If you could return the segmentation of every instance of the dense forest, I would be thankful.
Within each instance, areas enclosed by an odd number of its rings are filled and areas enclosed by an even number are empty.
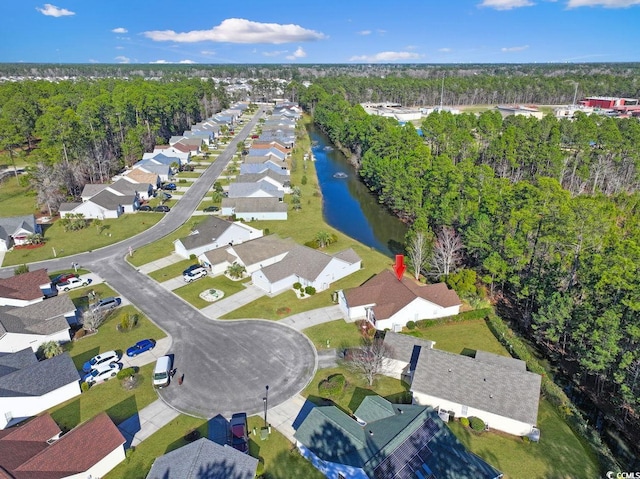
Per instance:
[[[0,149],[7,151],[13,161],[18,156],[28,156],[29,171],[27,176],[38,193],[38,203],[54,212],[60,203],[79,196],[85,184],[105,182],[113,175],[139,159],[157,143],[166,143],[170,136],[180,134],[195,122],[215,113],[229,104],[224,89],[209,81],[183,79],[181,82],[103,79],[93,80],[51,82],[43,81],[25,81],[0,84]]]
[[[539,120],[516,116],[504,118],[492,110],[479,115],[434,113],[423,119],[421,137],[413,125],[399,126],[397,122],[379,116],[368,116],[359,105],[352,106],[342,95],[332,95],[314,86],[301,93],[301,102],[334,143],[351,154],[363,180],[385,205],[412,225],[413,233],[422,232],[433,237],[444,228],[457,234],[463,247],[461,261],[451,270],[472,269],[483,282],[507,317],[576,383],[589,389],[597,402],[628,431],[638,430],[638,410],[640,399],[640,203],[638,167],[640,160],[640,125],[638,120],[579,115],[574,122],[547,117]]]

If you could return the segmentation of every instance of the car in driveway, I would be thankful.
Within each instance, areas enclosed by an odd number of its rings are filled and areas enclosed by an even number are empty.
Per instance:
[[[163,184],[161,187],[162,190],[175,190],[177,189],[177,185],[174,183],[165,183],[167,184]]]
[[[208,271],[204,268],[203,267],[199,267],[190,271],[187,273],[183,274],[183,278],[185,282],[189,283],[196,280],[207,276],[208,275]]]
[[[221,209],[217,206],[208,206],[203,209],[204,212],[216,212],[220,210]]]
[[[154,340],[150,339],[143,339],[127,349],[126,353],[128,357],[134,357],[142,353],[150,350],[154,348],[156,344]]]
[[[161,212],[166,213],[170,212],[170,208],[167,206],[163,205],[159,205],[154,208],[155,213],[156,212]]]
[[[61,283],[63,283],[73,278],[77,278],[75,277],[79,276],[73,273],[64,273],[66,274],[61,274],[56,276],[52,279],[52,283],[53,285],[57,285]]]
[[[109,380],[111,378],[116,376],[118,372],[122,369],[122,365],[116,362],[102,364],[96,368],[92,369],[89,373],[84,376],[83,381],[91,385]]]
[[[196,269],[198,269],[202,267],[200,264],[195,264],[191,265],[184,270],[183,271],[183,275],[187,275],[188,274],[192,271]]]
[[[117,352],[112,350],[97,355],[92,358],[88,361],[83,364],[83,372],[87,373],[103,364],[107,364],[111,362],[117,362],[120,358]]]
[[[88,286],[90,282],[89,279],[86,279],[74,276],[74,277],[67,279],[67,280],[57,284],[56,286],[58,290],[61,290],[66,292],[77,288]]]
[[[91,309],[94,312],[109,311],[117,307],[121,304],[121,299],[116,297],[105,297],[93,305]]]
[[[138,210],[141,211],[152,211],[152,207],[149,205],[141,205]]]
[[[230,421],[231,439],[231,446],[237,450],[247,454],[249,453],[249,443],[248,432],[247,417],[246,413],[234,413]]]

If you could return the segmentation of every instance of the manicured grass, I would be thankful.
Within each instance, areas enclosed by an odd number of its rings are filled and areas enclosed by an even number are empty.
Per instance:
[[[80,309],[86,309],[90,302],[94,302],[101,298],[112,296],[119,296],[114,290],[104,283],[99,283],[101,284],[90,285],[84,288],[79,288],[66,293],[60,293],[63,294],[68,294],[73,301],[76,307]],[[96,299],[90,301],[88,295],[92,290],[96,295]]]
[[[186,259],[163,268],[151,272],[147,275],[158,282],[163,282],[178,276],[182,276],[182,272],[189,266],[193,264],[197,264],[197,261],[195,260]]]
[[[37,208],[36,201],[36,194],[34,190],[28,186],[24,187],[20,186],[15,176],[11,176],[0,182],[0,210],[3,216],[15,216],[26,215],[35,213]]]
[[[600,471],[596,461],[590,452],[572,432],[548,401],[542,400],[539,407],[538,422],[541,432],[541,441],[537,443],[525,443],[521,438],[491,431],[478,434],[456,422],[450,423],[450,428],[462,443],[470,450],[504,473],[506,478],[582,478],[586,479],[600,477]]]
[[[179,238],[187,236],[192,228],[198,222],[193,218],[170,234],[153,243],[144,246],[135,250],[132,257],[127,256],[127,261],[134,266],[138,267],[142,265],[162,258],[171,255],[174,251],[173,241]]]
[[[202,173],[194,172],[185,171],[178,173],[176,176],[177,179],[184,178],[192,178],[196,179],[200,177]]]
[[[362,337],[355,323],[348,323],[340,319],[308,328],[302,331],[313,343],[317,350],[332,348],[340,348],[355,347],[360,345]]]
[[[34,249],[17,249],[6,254],[3,265],[11,265],[34,262],[54,258],[53,249],[58,257],[71,255],[100,248],[124,240],[150,228],[163,217],[159,214],[124,214],[120,218],[103,220],[104,230],[98,235],[98,230],[91,225],[83,230],[65,232],[59,220],[50,225],[43,225],[45,242],[42,247]],[[121,254],[125,255],[128,251],[124,250]]]
[[[249,280],[233,281],[223,275],[215,277],[205,277],[174,290],[173,292],[194,306],[200,309],[213,304],[200,298],[199,294],[208,289],[218,289],[223,291],[225,298],[230,296],[246,288],[241,284]]]
[[[67,401],[49,410],[56,423],[64,430],[68,430],[104,411],[106,411],[110,418],[117,424],[132,416],[157,399],[157,395],[152,385],[151,377],[153,372],[154,364],[152,363],[140,368],[139,374],[139,384],[134,390],[127,390],[122,387],[120,380],[114,378],[103,383],[95,385],[81,395]]]

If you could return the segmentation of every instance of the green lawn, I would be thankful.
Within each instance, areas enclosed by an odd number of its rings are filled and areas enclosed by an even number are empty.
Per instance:
[[[44,246],[34,249],[16,249],[6,254],[3,265],[6,266],[45,260],[54,258],[54,249],[57,257],[72,255],[110,245],[131,237],[148,229],[155,224],[163,217],[159,214],[124,214],[120,218],[103,220],[104,230],[99,234],[97,229],[91,225],[83,230],[65,232],[59,220],[50,225],[43,225],[45,242]],[[127,252],[123,248],[123,257]]]
[[[202,173],[196,172],[192,172],[185,171],[178,173],[176,176],[177,179],[184,178],[192,178],[196,179],[200,177]]]
[[[24,187],[20,186],[15,176],[11,176],[0,183],[0,210],[3,216],[14,216],[34,214],[37,208],[36,201],[36,194],[34,190],[28,186]]]
[[[151,381],[154,366],[152,362],[139,370],[139,386],[132,390],[127,390],[122,387],[120,380],[115,378],[92,387],[88,391],[49,410],[56,423],[64,430],[68,430],[104,411],[106,411],[110,418],[117,424],[130,417],[157,399],[157,395]]]
[[[201,309],[212,304],[200,298],[199,294],[208,289],[217,289],[222,290],[225,294],[225,298],[246,288],[241,283],[248,281],[247,279],[239,281],[233,281],[222,275],[215,277],[205,277],[174,290],[173,292],[197,308]]]
[[[332,348],[340,348],[355,347],[361,345],[361,335],[355,323],[348,323],[341,319],[308,328],[302,331],[313,343],[317,350]],[[327,347],[327,340],[329,344]]]
[[[157,241],[140,248],[136,249],[132,257],[127,256],[127,261],[134,266],[138,267],[142,265],[162,258],[171,255],[174,251],[173,241],[179,238],[187,236],[190,232],[192,227],[199,222],[196,218],[193,218],[173,232]]]
[[[99,299],[111,296],[117,296],[117,294],[114,290],[104,283],[99,283],[101,284],[90,285],[84,288],[79,288],[63,294],[68,294],[73,301],[76,307],[80,309],[86,309],[91,301],[89,299],[88,294],[92,291],[96,294],[96,298]]]
[[[186,259],[157,270],[153,271],[149,273],[149,277],[153,279],[158,282],[163,282],[178,276],[182,276],[182,272],[189,266],[198,262],[195,260]]]

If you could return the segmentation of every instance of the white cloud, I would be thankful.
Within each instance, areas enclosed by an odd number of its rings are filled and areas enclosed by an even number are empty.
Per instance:
[[[51,4],[44,4],[43,8],[36,7],[36,10],[46,16],[58,17],[75,15],[75,12],[73,12],[64,8],[60,8]]]
[[[167,64],[172,63],[162,59],[159,60],[151,61],[148,63],[153,64]]]
[[[501,48],[502,53],[503,52],[516,52],[523,51],[529,48],[529,45],[524,45],[522,46],[505,47]]]
[[[248,44],[257,43],[279,44],[304,41],[313,41],[326,38],[325,34],[312,30],[306,29],[298,25],[292,24],[260,23],[238,18],[230,18],[223,21],[218,25],[209,30],[197,30],[181,33],[170,30],[144,32],[143,35],[155,41],[171,41],[183,43],[191,43],[207,41]]]
[[[295,60],[297,59],[306,57],[307,55],[303,48],[299,46],[292,55],[290,55],[286,56],[286,59],[291,60]]]
[[[364,30],[357,32],[359,35],[367,36],[365,35],[369,35],[373,32],[370,30]]]
[[[118,27],[111,30],[111,32],[121,34],[128,33],[128,31],[127,29],[122,27]]]
[[[125,56],[118,56],[114,59],[119,63],[130,63],[131,59]]]
[[[569,0],[567,6],[568,8],[589,7],[595,7],[600,6],[606,8],[626,8],[637,5],[640,5],[640,0]]]
[[[195,64],[196,62],[192,60],[186,59],[182,60],[181,60],[177,63],[184,64]]]
[[[356,62],[392,62],[406,60],[414,60],[418,59],[422,56],[413,52],[397,52],[387,51],[385,52],[381,52],[374,55],[370,55],[354,56],[349,59],[349,61]]]
[[[448,53],[452,52],[452,50],[451,48],[443,47],[445,48],[440,48],[438,51],[442,53]]]
[[[497,10],[510,10],[514,8],[526,7],[535,5],[535,3],[529,0],[485,0],[478,6],[493,8]]]

